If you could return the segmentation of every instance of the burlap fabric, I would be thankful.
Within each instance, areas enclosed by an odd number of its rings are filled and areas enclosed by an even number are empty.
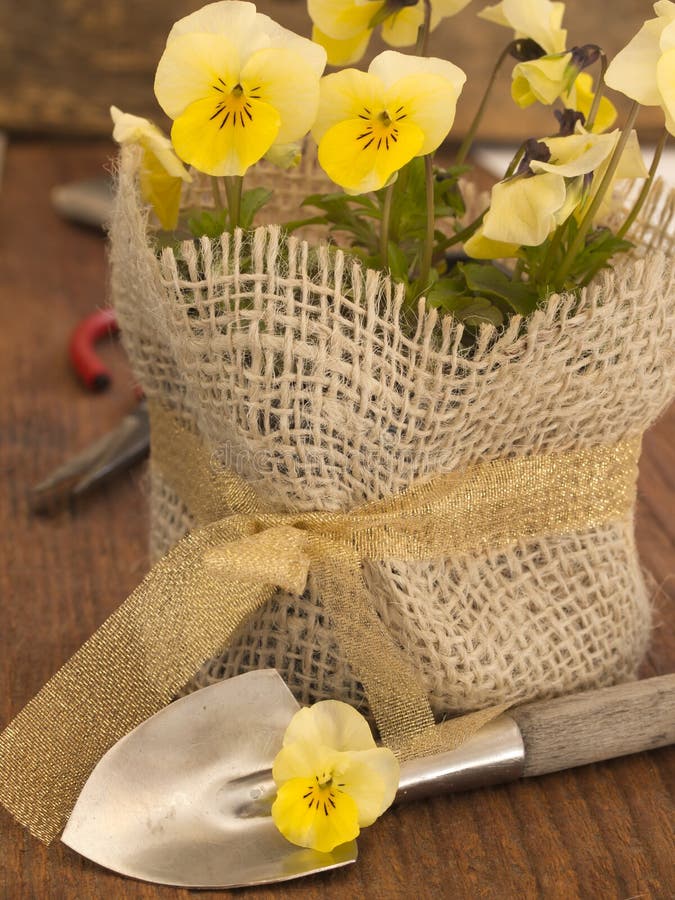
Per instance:
[[[179,259],[168,249],[158,259],[146,237],[148,214],[136,192],[134,151],[124,151],[112,233],[113,297],[134,371],[146,394],[167,406],[206,442],[219,462],[235,469],[277,510],[340,510],[399,491],[415,480],[490,459],[566,450],[617,441],[646,430],[668,403],[675,388],[675,308],[671,198],[658,196],[637,227],[641,248],[585,291],[580,300],[558,295],[526,322],[516,318],[501,332],[486,326],[473,350],[462,349],[462,325],[426,312],[413,328],[402,314],[402,292],[380,273],[367,272],[340,253],[308,245],[273,226],[259,228],[253,238],[226,235],[219,241],[184,245]],[[524,541],[513,547],[429,562],[367,562],[365,576],[376,610],[421,678],[437,714],[461,712],[504,701],[516,702],[595,687],[634,677],[650,636],[650,600],[635,548],[632,517],[585,531]],[[343,660],[312,584],[301,598],[280,592],[239,631],[222,657],[206,662],[189,689],[254,668],[277,667],[302,703],[333,696],[363,706],[363,694]],[[157,559],[192,526],[190,512],[151,468],[152,554]],[[268,216],[279,221],[298,217],[298,199],[326,185],[309,162],[288,180],[275,171],[272,184],[284,186]]]

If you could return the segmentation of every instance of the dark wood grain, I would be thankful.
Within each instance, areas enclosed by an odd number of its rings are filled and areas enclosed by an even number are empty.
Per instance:
[[[94,3],[89,0],[53,0],[45,16],[45,4],[29,0],[4,0],[0,5],[0,108],[0,126],[17,131],[46,131],[59,134],[110,134],[109,105],[164,122],[152,90],[155,69],[172,23],[203,5],[199,0],[164,0],[157,2],[122,0]],[[442,22],[431,38],[430,53],[452,60],[466,71],[469,77],[460,101],[453,136],[461,136],[466,130],[487,83],[494,61],[511,36],[507,29],[477,19],[475,14],[489,2],[474,2],[456,16]],[[612,5],[584,0],[568,0],[565,20],[569,33],[569,45],[592,42],[602,45],[610,58],[633,37],[644,19],[652,16],[651,5],[642,0],[613,0]],[[519,114],[510,99],[510,66],[506,65],[500,78],[481,133],[485,140],[506,139],[519,143],[527,137],[549,134],[554,123],[550,110],[537,104]],[[308,36],[312,27],[304,0],[258,0],[257,7],[289,28]],[[656,106],[642,111],[639,125],[647,137],[661,133],[664,113]],[[370,56],[386,47],[376,38],[370,43]]]
[[[66,456],[112,425],[134,403],[123,359],[114,347],[107,354],[117,377],[111,393],[95,398],[80,389],[67,367],[64,350],[68,332],[82,315],[104,302],[106,293],[105,247],[99,235],[59,222],[50,210],[48,192],[52,184],[97,173],[112,151],[108,145],[26,143],[10,145],[0,200],[0,474],[0,527],[2,531],[0,579],[0,726],[5,724],[136,585],[146,568],[146,499],[142,475],[138,470],[53,519],[32,518],[27,507],[27,489]],[[505,786],[424,802],[390,812],[360,839],[360,860],[356,866],[290,884],[235,892],[248,900],[268,898],[390,900],[394,898],[545,898],[549,900],[627,900],[634,897],[666,900],[675,894],[672,828],[673,807],[669,789],[675,781],[675,751],[665,749]],[[166,900],[189,896],[188,892],[127,881],[84,860],[59,843],[45,849],[0,810],[0,898],[11,900]],[[675,667],[674,613],[675,581],[675,407],[646,437],[641,469],[638,539],[643,559],[661,587],[656,595],[657,623],[644,675],[671,672]]]

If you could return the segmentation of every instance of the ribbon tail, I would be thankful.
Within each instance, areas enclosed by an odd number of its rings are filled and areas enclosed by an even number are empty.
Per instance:
[[[411,666],[407,663],[374,609],[361,574],[361,561],[357,552],[347,543],[314,536],[310,551],[312,558],[311,574],[316,578],[319,591],[335,630],[335,635],[354,675],[362,684],[382,741],[401,758],[406,758],[404,746],[416,735],[434,727],[434,718],[427,696]]]
[[[49,843],[62,830],[83,786],[99,759],[115,742],[155,712],[167,705],[206,659],[222,650],[242,621],[272,596],[273,588],[229,582],[211,575],[201,562],[206,551],[238,536],[230,523],[220,522],[189,534],[151,570],[142,583],[35,696],[0,735],[0,803],[40,841]]]

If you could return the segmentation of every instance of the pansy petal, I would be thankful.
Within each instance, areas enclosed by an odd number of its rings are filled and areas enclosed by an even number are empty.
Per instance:
[[[342,789],[354,799],[358,810],[358,822],[361,827],[368,827],[393,803],[400,779],[400,768],[398,762],[392,752],[385,748],[376,748],[371,750],[345,754],[345,764],[338,767],[335,774],[335,781],[342,785]]]
[[[239,46],[246,46],[255,36],[257,28],[257,12],[254,4],[243,0],[222,0],[207,4],[196,11],[175,22],[166,40],[170,41],[181,35],[199,33],[224,34]]]
[[[221,0],[207,5],[178,21],[173,27],[169,35],[167,43],[182,35],[200,33],[224,36],[238,48],[242,64],[254,53],[261,49],[272,47],[283,48],[293,50],[305,57],[306,61],[315,68],[316,74],[320,75],[325,65],[325,57],[318,46],[280,25],[268,16],[257,12],[255,6],[251,3],[238,0]]]
[[[353,0],[308,0],[308,11],[313,23],[325,34],[332,38],[339,40],[345,40],[353,38],[369,28],[370,22],[384,5],[384,0],[380,2],[360,2]]]
[[[279,131],[280,119],[278,112],[271,105],[255,100],[248,100],[251,118],[240,113],[241,122],[234,114],[226,119],[224,113],[214,118],[214,101],[212,96],[194,102],[173,122],[172,141],[179,156],[200,171],[210,175],[244,175],[248,168],[262,158],[274,142]]]
[[[210,34],[186,34],[176,38],[168,44],[159,62],[155,78],[155,94],[160,105],[169,117],[175,119],[185,111],[192,103],[213,93],[213,86],[220,84],[219,77],[233,87],[238,78],[239,66],[239,53],[236,46],[225,36]]]
[[[275,143],[265,155],[265,159],[281,169],[286,170],[294,168],[298,166],[302,158],[302,144],[299,142],[292,142],[284,144],[280,143]]]
[[[428,154],[436,150],[449,133],[454,122],[457,102],[463,82],[463,73],[458,69],[461,74],[457,76],[454,82],[433,73],[407,76],[400,79],[390,90],[387,97],[387,108],[393,110],[403,107],[410,123],[416,125],[425,137],[417,155]]]
[[[278,786],[293,778],[328,774],[340,759],[340,753],[334,749],[321,743],[317,739],[317,731],[311,724],[306,730],[308,737],[285,743],[275,759],[273,767],[273,778]]]
[[[546,56],[533,60],[519,63],[514,67],[512,77],[512,97],[522,108],[531,104],[529,98],[532,94],[539,102],[545,105],[552,105],[568,87],[571,79],[569,67],[572,57],[571,53],[560,55]]]
[[[585,183],[586,179],[581,175],[566,181],[566,195],[565,202],[554,214],[555,221],[557,225],[563,224],[575,210],[584,199]]]
[[[319,162],[331,179],[350,193],[362,193],[377,190],[386,185],[391,176],[415,156],[420,154],[425,135],[415,124],[406,122],[397,123],[397,133],[392,139],[372,137],[365,134],[363,119],[351,119],[335,125],[326,132],[319,145]]]
[[[595,96],[593,89],[594,84],[592,76],[586,72],[581,72],[575,80],[569,93],[564,96],[563,100],[566,106],[582,113],[587,121]],[[602,96],[599,104],[592,131],[596,133],[601,133],[608,130],[616,121],[618,114],[615,106],[606,96]]]
[[[329,128],[341,121],[357,118],[364,113],[364,109],[376,112],[383,109],[384,87],[381,81],[368,73],[353,69],[347,69],[340,72],[327,75],[320,81],[320,101],[316,119],[312,129],[312,135],[318,143]]]
[[[114,125],[113,134],[113,139],[121,144],[130,143],[136,143],[140,145],[148,152],[152,153],[168,175],[190,182],[192,178],[176,155],[168,137],[161,132],[159,128],[147,119],[123,112],[115,106],[111,106],[110,110]]]
[[[312,32],[312,39],[323,47],[327,54],[328,63],[334,66],[347,66],[359,61],[364,55],[369,43],[372,32],[369,30],[365,30],[350,38],[342,40],[332,38],[320,31],[318,27],[314,26]]]
[[[565,178],[560,175],[546,172],[532,177],[519,177],[495,185],[492,190],[490,207],[485,216],[483,224],[484,233],[488,238],[502,242],[526,246],[538,246],[545,240],[556,224],[555,215],[565,202],[566,196]]]
[[[433,57],[422,57],[409,54],[404,54],[397,51],[384,51],[376,56],[369,65],[368,72],[378,78],[385,87],[391,87],[406,76],[415,75],[435,75],[446,79],[455,85],[458,91],[462,88],[466,80],[466,74],[457,66],[447,60]]]
[[[511,27],[509,22],[505,15],[503,2],[502,2],[486,7],[478,12],[477,16],[486,20],[505,27]]]
[[[662,31],[659,43],[661,52],[663,53],[675,47],[675,19],[669,19],[663,31]],[[675,10],[675,4],[671,4],[673,7]]]
[[[638,136],[636,131],[632,130],[620,159],[614,176],[616,180],[640,178],[645,178],[649,175],[640,146]]]
[[[675,21],[675,3],[670,0],[657,0],[653,7],[658,16],[664,18],[669,23]]]
[[[669,132],[673,135],[672,124],[675,114],[675,49],[668,49],[660,58],[657,65],[657,82],[659,91],[661,98],[661,103],[665,111],[668,123],[670,123]]]
[[[146,151],[143,155],[139,176],[141,194],[145,201],[151,204],[162,227],[166,230],[173,230],[176,226],[179,213],[183,179],[168,174],[160,161],[152,152]]]
[[[406,47],[416,44],[420,27],[424,21],[423,3],[419,3],[413,7],[402,8],[383,22],[381,31],[383,40],[389,45],[395,47]],[[438,21],[438,16],[435,16],[436,20]]]
[[[564,13],[564,3],[547,0],[504,0],[500,3],[483,9],[478,15],[487,20],[513,29],[517,38],[527,37],[539,44],[546,53],[551,54],[563,52],[566,48],[567,32],[561,26]]]
[[[530,163],[530,167],[533,172],[549,172],[572,178],[595,171],[611,154],[617,142],[618,132],[598,135],[586,133],[546,139],[543,141],[548,147],[551,152],[551,158],[549,162],[534,160]]]
[[[370,64],[369,73],[376,76],[389,88],[386,98],[387,108],[392,116],[399,107],[403,107],[407,118],[421,129],[425,138],[418,155],[432,153],[448,134],[454,122],[457,101],[467,77],[459,67],[446,60],[413,56],[392,51],[385,51],[377,56]]]
[[[517,256],[520,249],[519,245],[492,240],[485,237],[483,230],[480,227],[463,245],[464,252],[469,256],[476,259],[500,259],[513,257]]]
[[[354,708],[348,704],[333,700],[325,700],[300,710],[293,716],[284,736],[284,745],[299,741],[328,746],[336,750],[365,750],[375,747],[375,742],[366,719]]]
[[[510,25],[519,36],[526,36],[532,39],[537,43],[549,54],[559,53],[566,49],[566,31],[560,27],[564,10],[564,3],[554,3],[549,0],[503,0],[503,11]]]
[[[659,105],[661,100],[657,82],[656,63],[661,53],[660,38],[665,26],[665,19],[653,19],[646,21],[638,33],[630,42],[611,62],[605,75],[605,83],[611,88],[620,92],[643,105]]]
[[[357,837],[360,832],[357,805],[347,793],[317,794],[312,792],[312,784],[305,779],[297,778],[285,783],[279,790],[271,811],[274,823],[283,836],[291,843],[323,852],[329,852],[338,846]]]
[[[301,56],[288,49],[267,49],[256,52],[247,62],[240,73],[240,82],[249,96],[258,95],[263,102],[268,104],[278,112],[281,124],[275,140],[281,143],[288,143],[298,140],[308,132],[315,119],[319,101],[319,79]]]

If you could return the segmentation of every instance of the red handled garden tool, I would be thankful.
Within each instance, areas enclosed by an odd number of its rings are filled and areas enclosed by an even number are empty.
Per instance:
[[[149,450],[149,420],[145,401],[139,392],[139,404],[114,429],[93,443],[57,469],[31,491],[31,505],[35,512],[46,512],[56,509],[70,498],[79,496],[131,466],[146,456]],[[108,389],[112,377],[96,352],[96,344],[105,337],[119,333],[114,310],[104,309],[87,316],[73,331],[69,344],[69,356],[71,364],[80,381],[91,391],[98,392]]]
[[[82,855],[116,872],[150,882],[193,888],[230,888],[286,880],[355,862],[358,850],[354,841],[325,854],[289,844],[276,829],[269,811],[276,792],[270,771],[290,719],[299,707],[276,670],[260,670],[229,679],[180,699],[153,716],[115,744],[100,761],[83,788],[61,839]],[[535,776],[675,743],[675,674],[525,705],[495,719],[457,750],[402,763],[397,802]]]

